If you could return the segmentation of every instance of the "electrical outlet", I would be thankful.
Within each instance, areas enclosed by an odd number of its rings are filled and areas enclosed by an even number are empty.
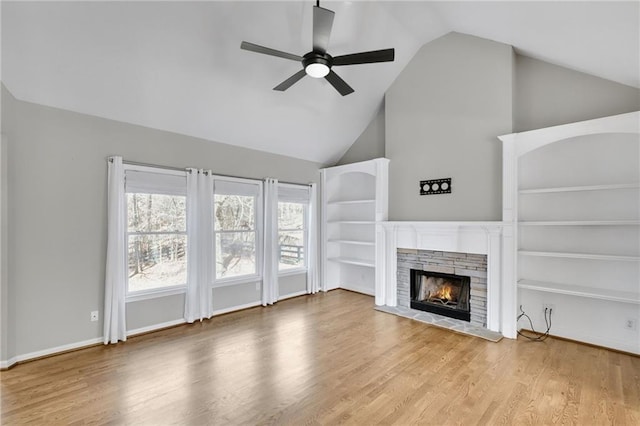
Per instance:
[[[554,315],[557,312],[554,304],[549,304],[545,303],[544,305],[543,303],[542,313],[544,314],[546,309],[547,314],[549,314],[549,311],[552,311]]]
[[[99,311],[91,311],[90,316],[90,320],[91,322],[95,322],[98,321],[99,317]]]
[[[636,320],[632,318],[627,318],[625,321],[625,328],[631,330],[636,330],[637,326]]]

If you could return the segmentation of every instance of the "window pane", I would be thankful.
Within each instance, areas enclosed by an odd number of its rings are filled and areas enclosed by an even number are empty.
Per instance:
[[[278,229],[303,229],[304,223],[304,204],[285,202],[278,202]]]
[[[283,270],[295,268],[304,267],[304,231],[279,231],[279,245],[280,249],[279,264],[279,270]]]
[[[186,284],[187,267],[186,260],[186,235],[159,234],[155,235],[128,235],[128,266],[129,270],[128,291],[132,292]]]
[[[128,232],[186,232],[186,196],[180,196],[155,194],[127,193],[127,204]]]
[[[216,233],[216,277],[221,278],[252,274],[256,274],[256,267],[255,232],[227,232],[223,233]]]
[[[214,195],[215,211],[215,230],[254,230],[254,221],[255,223],[254,211],[255,197],[249,196],[227,195]]]

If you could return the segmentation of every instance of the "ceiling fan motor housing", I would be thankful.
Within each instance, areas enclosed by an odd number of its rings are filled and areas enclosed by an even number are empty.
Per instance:
[[[324,65],[329,69],[331,69],[333,62],[333,57],[326,53],[322,53],[313,51],[304,55],[302,61],[303,68],[306,69],[309,65],[316,64]]]

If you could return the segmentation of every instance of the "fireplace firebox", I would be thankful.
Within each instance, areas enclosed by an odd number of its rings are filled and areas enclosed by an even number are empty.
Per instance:
[[[446,316],[466,321],[470,321],[470,277],[457,275],[420,270],[410,269],[410,304],[411,308]]]

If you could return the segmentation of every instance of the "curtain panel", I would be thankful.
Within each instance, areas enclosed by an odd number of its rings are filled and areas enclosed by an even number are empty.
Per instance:
[[[264,306],[270,305],[276,303],[278,299],[278,260],[279,255],[278,232],[278,179],[266,178],[264,186],[264,234],[263,267],[262,304]]]
[[[214,274],[214,264],[213,201],[213,179],[210,171],[188,169],[187,179],[187,290],[185,299],[184,318],[188,323],[212,317],[212,290],[210,286],[213,282]]]
[[[126,341],[125,298],[127,266],[127,253],[124,236],[126,229],[124,174],[122,157],[115,156],[108,159],[108,170],[107,207],[108,211],[107,218],[107,248],[105,286],[104,331],[103,336],[104,344]]]
[[[319,290],[318,267],[318,246],[317,229],[318,225],[317,202],[317,195],[316,184],[312,183],[309,187],[308,194],[309,194],[308,215],[308,221],[307,225],[308,229],[308,240],[307,244],[308,248],[307,269],[307,292],[310,294],[316,294]]]

